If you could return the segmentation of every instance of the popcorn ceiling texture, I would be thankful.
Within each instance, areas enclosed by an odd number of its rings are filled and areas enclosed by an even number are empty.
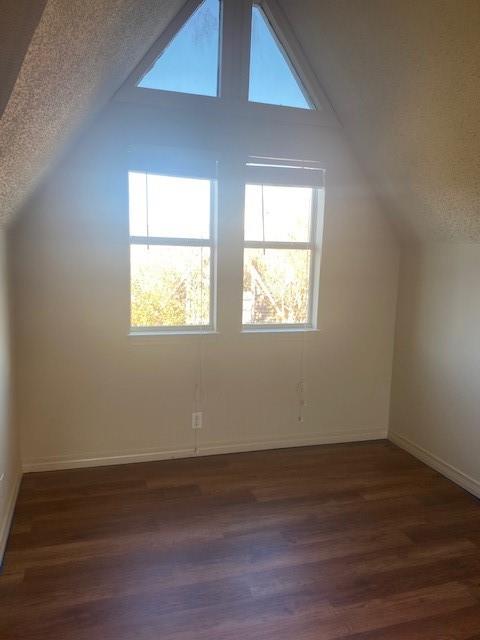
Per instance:
[[[355,150],[385,208],[405,238],[480,241],[480,0],[279,0],[349,135]],[[0,123],[0,221],[4,223],[11,218],[68,141],[90,115],[108,100],[182,5],[184,0],[48,0]]]
[[[0,120],[0,225],[10,220],[57,157],[59,152],[87,118],[109,99],[177,12],[183,0],[48,0],[32,39],[6,107]]]
[[[0,117],[8,100],[12,88],[15,82],[25,54],[29,45],[34,31],[39,21],[47,0],[1,0],[0,19]]]
[[[382,201],[383,207],[397,223],[405,238],[480,241],[480,0],[303,0],[280,0],[285,11],[349,136],[357,156]]]

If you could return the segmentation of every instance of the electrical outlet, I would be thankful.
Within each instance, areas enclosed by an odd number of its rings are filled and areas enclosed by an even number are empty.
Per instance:
[[[1,473],[0,476],[0,484],[5,478],[5,473]]]
[[[192,429],[196,430],[202,428],[203,416],[203,412],[195,412],[193,413],[192,414]]]

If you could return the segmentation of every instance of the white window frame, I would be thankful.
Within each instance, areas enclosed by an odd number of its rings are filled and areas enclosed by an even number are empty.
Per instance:
[[[199,177],[195,163],[200,154],[214,154],[217,172],[207,171],[207,177],[215,180],[217,202],[214,214],[215,226],[212,241],[211,324],[207,327],[146,328],[143,332],[131,327],[129,335],[152,335],[218,333],[232,335],[262,333],[282,333],[318,330],[320,264],[323,227],[323,206],[316,209],[309,246],[312,253],[310,281],[309,322],[304,324],[243,325],[242,308],[243,286],[244,232],[243,222],[245,185],[258,179],[245,176],[245,168],[253,157],[289,158],[291,153],[310,160],[274,160],[278,174],[273,184],[286,186],[293,180],[318,189],[317,204],[325,195],[324,184],[316,184],[312,169],[322,169],[315,176],[323,175],[329,164],[328,147],[308,144],[316,131],[340,128],[340,124],[285,15],[277,0],[221,0],[218,96],[214,97],[137,87],[138,83],[203,0],[186,0],[182,8],[116,94],[115,98],[119,114],[130,113],[141,119],[144,110],[165,122],[171,117],[173,126],[162,134],[139,130],[134,140],[128,132],[128,143],[144,146],[136,149],[134,167],[130,148],[128,169],[166,175]],[[290,61],[295,73],[316,109],[312,110],[259,103],[249,101],[249,83],[252,5],[260,6]],[[179,145],[174,153],[164,154],[159,169],[156,155],[164,145]],[[293,152],[291,141],[305,140],[305,152],[300,142]],[[183,168],[183,162],[190,163],[190,167]],[[271,176],[263,184],[270,184]],[[196,145],[195,149],[182,147]]]
[[[182,8],[116,94],[116,101],[134,103],[174,109],[180,107],[194,114],[207,110],[221,117],[235,118],[247,115],[260,121],[272,116],[286,122],[331,126],[339,126],[336,116],[283,11],[276,0],[221,0],[218,96],[214,97],[137,87],[138,82],[152,66],[203,0],[187,0]],[[290,64],[299,80],[314,110],[252,102],[248,100],[251,38],[251,28],[252,8],[255,4],[261,8],[288,57]]]
[[[324,185],[325,171],[316,163],[301,163],[297,161],[260,158],[251,158],[247,164],[244,189],[250,184],[255,185],[289,187],[306,187],[312,189],[312,202],[310,224],[310,236],[307,242],[275,241],[262,240],[258,241],[246,240],[244,228],[242,239],[242,250],[243,256],[242,271],[243,275],[245,249],[289,249],[310,251],[308,314],[306,323],[243,323],[242,313],[242,331],[246,333],[261,332],[308,331],[317,330],[321,249],[321,240],[323,233]],[[242,278],[242,297],[244,291]]]
[[[217,322],[217,226],[218,192],[217,178],[201,172],[184,172],[179,169],[175,171],[169,170],[163,170],[159,167],[149,170],[145,168],[140,169],[134,163],[127,172],[145,173],[149,175],[166,176],[182,178],[210,180],[210,198],[209,239],[197,238],[147,236],[137,236],[129,234],[129,294],[130,324],[129,335],[133,336],[183,334],[215,333]],[[183,325],[133,326],[131,320],[132,284],[130,250],[133,245],[142,246],[168,246],[173,247],[210,248],[209,301],[209,322],[205,325]]]

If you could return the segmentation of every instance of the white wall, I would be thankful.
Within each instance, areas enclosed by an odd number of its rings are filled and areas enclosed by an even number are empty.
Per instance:
[[[476,244],[439,244],[427,245],[405,253],[402,258],[392,398],[391,438],[476,494],[480,495],[480,246]]]
[[[243,335],[230,331],[203,340],[206,402],[204,429],[198,433],[201,453],[295,444],[385,437],[388,423],[398,258],[395,241],[339,131],[303,126],[294,135],[290,127],[267,121],[259,128],[244,120],[234,127],[204,115],[201,124],[182,113],[167,118],[148,109],[113,104],[73,154],[65,161],[17,222],[13,235],[15,262],[18,381],[17,407],[25,468],[36,469],[111,461],[117,457],[191,455],[195,446],[191,422],[194,387],[198,372],[199,346],[197,337],[169,337],[138,340],[128,337],[128,235],[125,145],[134,142],[219,148],[276,154],[288,152],[288,157],[320,159],[327,170],[326,211],[320,290],[320,331],[306,337],[307,403],[304,423],[296,421],[301,335]],[[237,303],[235,292],[223,286],[220,303],[234,308]]]
[[[6,237],[5,231],[0,231],[0,476],[4,476],[0,483],[0,564],[2,559],[21,475],[18,442],[11,415],[11,377],[10,354],[9,319]]]

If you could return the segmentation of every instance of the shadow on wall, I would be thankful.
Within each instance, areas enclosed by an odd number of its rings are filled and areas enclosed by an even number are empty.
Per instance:
[[[480,245],[460,244],[450,245],[438,243],[406,252],[402,260],[398,311],[392,397],[391,432],[402,436],[480,483],[480,430],[480,405],[478,401],[480,390],[480,290],[478,286],[478,275],[480,271]]]

